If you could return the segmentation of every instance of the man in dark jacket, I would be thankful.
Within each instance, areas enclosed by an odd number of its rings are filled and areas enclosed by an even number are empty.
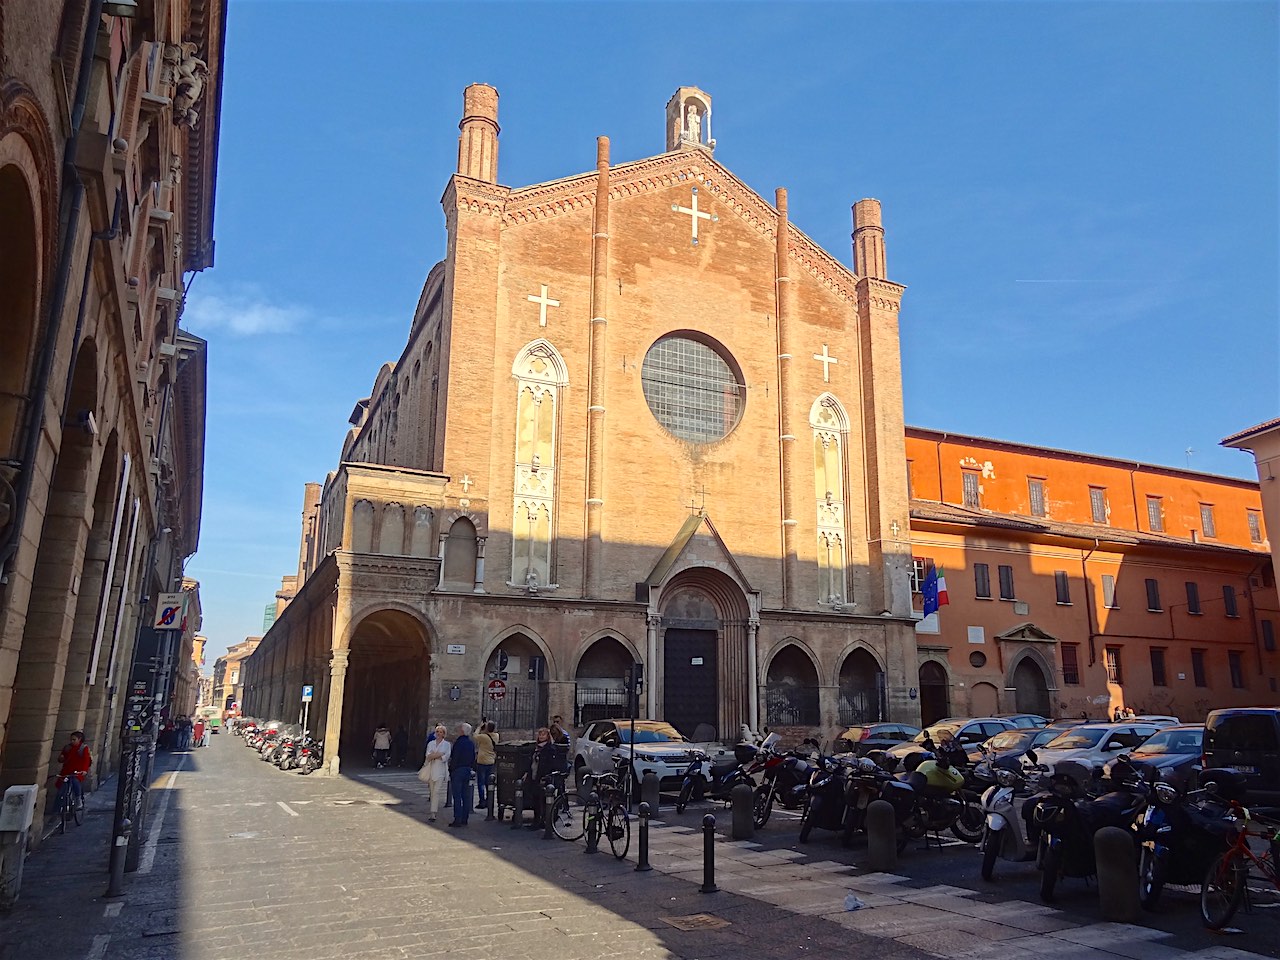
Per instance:
[[[449,762],[454,818],[448,826],[458,827],[467,825],[471,806],[471,779],[476,760],[476,750],[474,742],[471,738],[472,726],[468,723],[460,723],[457,729],[458,734],[453,744]]]

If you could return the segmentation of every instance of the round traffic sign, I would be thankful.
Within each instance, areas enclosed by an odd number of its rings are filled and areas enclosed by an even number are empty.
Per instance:
[[[506,693],[506,683],[502,680],[498,679],[490,680],[487,686],[488,695],[491,700],[500,700],[504,698]]]

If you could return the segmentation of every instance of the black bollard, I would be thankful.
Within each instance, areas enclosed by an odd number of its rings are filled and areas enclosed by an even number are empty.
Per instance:
[[[587,822],[585,854],[594,854],[598,852],[598,845],[600,834],[600,820],[603,813],[598,795],[594,791],[588,798],[586,808],[589,814]]]
[[[545,786],[544,795],[544,825],[543,840],[555,839],[553,829],[553,809],[556,799],[556,789],[554,783],[549,781]]]
[[[652,814],[658,812],[660,807],[660,779],[654,771],[647,769],[643,773],[640,792],[642,802],[648,803]]]
[[[750,784],[740,783],[730,790],[732,815],[731,826],[731,835],[733,840],[748,840],[754,837],[754,801],[755,793]]]
[[[703,818],[703,836],[704,878],[700,889],[700,893],[714,893],[719,891],[715,881],[714,845],[716,821],[714,815],[708,814]]]
[[[520,829],[523,825],[524,813],[522,781],[517,781],[514,797],[511,829],[515,830]]]
[[[496,781],[491,780],[487,794],[486,818],[486,822],[501,818],[495,816],[496,793],[497,793]]]
[[[646,802],[641,802],[638,809],[639,823],[638,852],[638,860],[635,872],[646,872],[652,870],[649,860],[649,824],[651,813],[650,805]]]

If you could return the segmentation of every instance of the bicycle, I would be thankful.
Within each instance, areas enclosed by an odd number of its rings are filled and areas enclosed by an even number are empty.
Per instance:
[[[590,830],[594,830],[596,837],[607,837],[612,852],[616,859],[621,860],[625,858],[629,849],[630,835],[630,818],[624,799],[628,794],[620,782],[621,770],[626,761],[618,761],[614,773],[596,774],[587,774],[583,776],[584,783],[579,787],[593,787],[583,807],[582,830],[577,836]]]
[[[548,778],[554,786],[555,794],[549,813],[552,819],[552,829],[556,836],[563,840],[574,841],[583,836],[586,821],[582,813],[585,803],[580,792],[580,788],[570,791],[566,789],[564,772],[556,772]]]
[[[1252,816],[1248,809],[1233,801],[1231,805],[1231,815],[1239,824],[1227,850],[1213,861],[1201,886],[1200,903],[1202,920],[1208,929],[1217,930],[1226,925],[1243,903],[1249,909],[1248,882],[1251,865],[1261,878],[1269,881],[1280,892],[1280,877],[1277,873],[1277,857],[1280,853],[1280,825],[1263,821],[1260,817]],[[1269,842],[1268,849],[1258,856],[1249,846],[1250,837]],[[1250,830],[1250,823],[1261,823],[1261,829]]]
[[[83,785],[79,784],[80,789],[73,791],[72,786],[73,775],[68,775],[59,788],[55,804],[55,812],[60,814],[59,832],[65,834],[68,815],[72,817],[77,826],[83,825],[85,805],[84,800]]]

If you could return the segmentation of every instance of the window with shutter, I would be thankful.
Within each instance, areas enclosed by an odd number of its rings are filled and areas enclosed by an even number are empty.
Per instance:
[[[1185,583],[1186,590],[1188,613],[1193,614],[1201,614],[1202,612],[1197,583],[1189,581]]]
[[[977,471],[965,470],[963,474],[963,505],[968,508],[975,509],[980,509],[980,496],[979,475]]]
[[[1028,478],[1028,486],[1031,515],[1038,517],[1043,517],[1047,515],[1044,480],[1035,478]]]
[[[1101,487],[1090,487],[1090,495],[1091,517],[1094,523],[1104,524],[1107,523],[1107,504],[1106,489]]]
[[[985,563],[975,563],[974,567],[975,583],[975,597],[983,599],[991,599],[991,587],[989,575],[989,565]]]
[[[1229,670],[1232,688],[1241,689],[1245,687],[1243,663],[1243,659],[1241,653],[1237,651],[1229,651],[1228,656]]]
[[[1147,506],[1149,529],[1153,532],[1163,532],[1164,528],[1163,523],[1163,507],[1162,498],[1155,496],[1147,496]]]
[[[1054,578],[1055,576],[1056,602],[1059,604],[1067,605],[1071,604],[1070,595],[1069,579],[1066,571],[1055,571]]]
[[[998,570],[1000,594],[1000,599],[1005,600],[1015,600],[1013,573],[1013,568],[1009,565],[999,565]]]
[[[1149,612],[1162,612],[1158,581],[1148,577],[1145,582],[1147,596],[1148,608]]]
[[[1152,647],[1150,651],[1152,676],[1152,680],[1153,686],[1167,686],[1165,662],[1165,649]]]
[[[1080,679],[1078,661],[1078,644],[1065,643],[1060,646],[1061,651],[1063,672],[1063,683],[1071,685],[1079,685]]]
[[[1195,687],[1208,687],[1207,676],[1205,665],[1205,651],[1202,649],[1192,649],[1191,654],[1193,680]]]
[[[1104,606],[1109,609],[1117,609],[1115,587],[1115,577],[1112,575],[1102,575],[1102,586]]]
[[[1230,585],[1224,585],[1222,589],[1225,609],[1225,613],[1228,618],[1238,618],[1239,615],[1237,603],[1237,596],[1234,586]]]
[[[1213,505],[1201,503],[1200,508],[1201,530],[1204,537],[1209,538],[1216,538],[1216,528]]]

